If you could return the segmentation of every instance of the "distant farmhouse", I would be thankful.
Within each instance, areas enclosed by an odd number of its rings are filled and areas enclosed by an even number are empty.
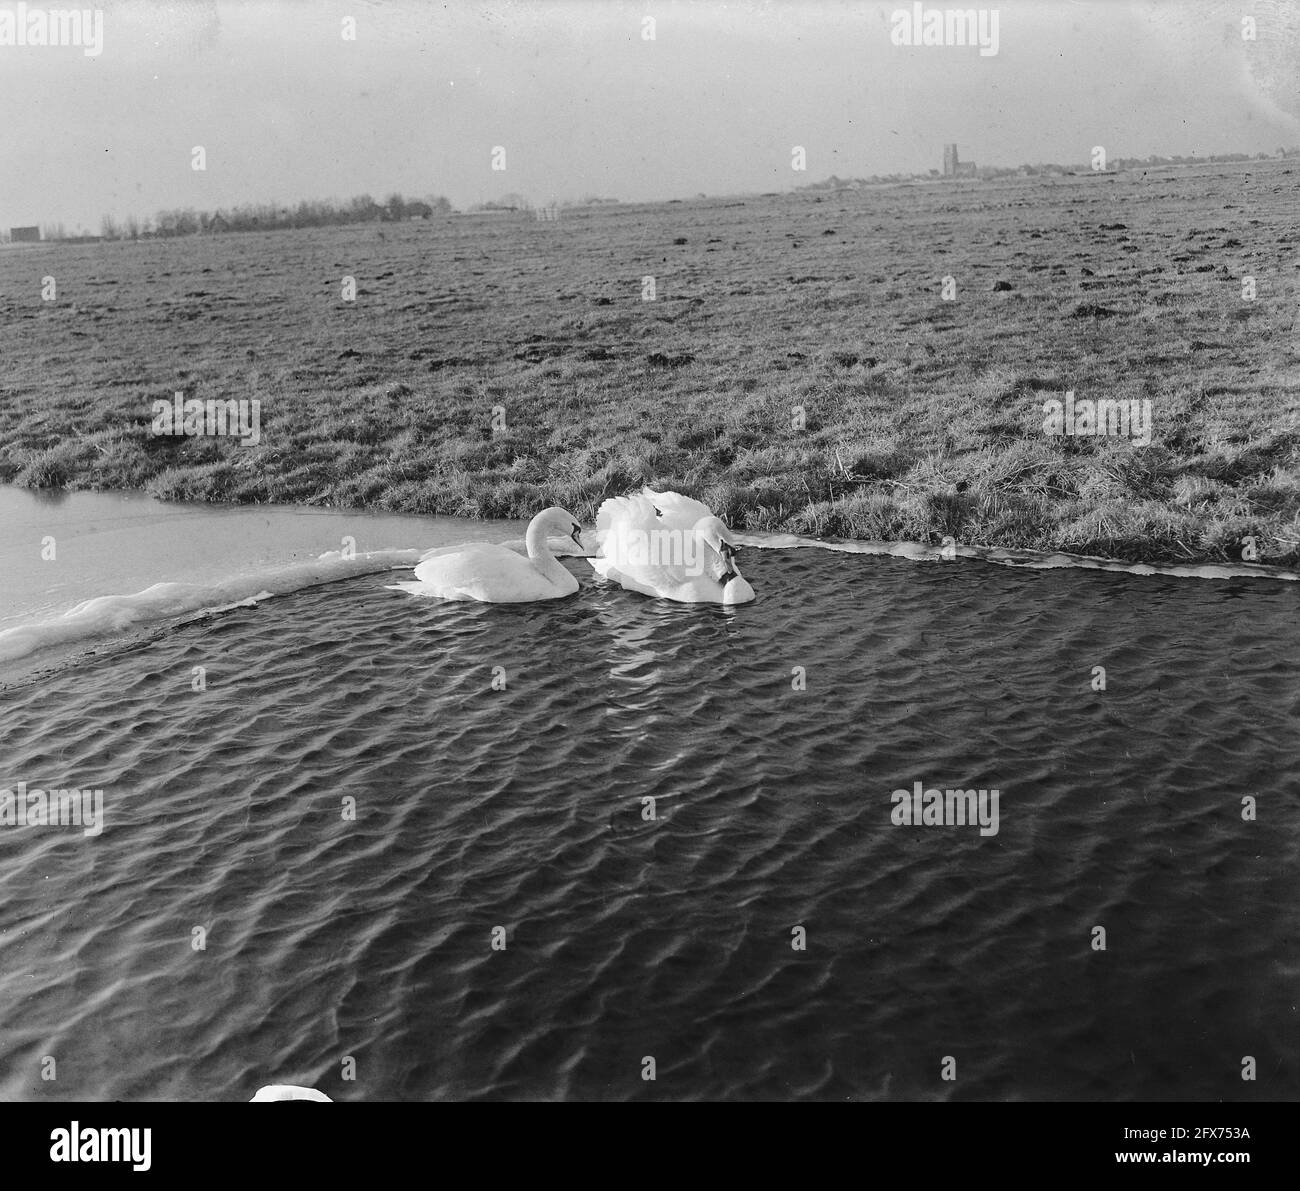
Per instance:
[[[28,227],[11,227],[10,232],[10,238],[12,243],[36,243],[41,242],[40,226],[30,226]]]
[[[958,148],[956,144],[946,144],[944,148],[943,161],[943,177],[977,177],[976,162],[959,162],[958,157]]]

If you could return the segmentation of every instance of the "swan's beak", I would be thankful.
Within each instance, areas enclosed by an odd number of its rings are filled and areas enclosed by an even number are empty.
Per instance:
[[[725,587],[732,580],[736,578],[737,574],[732,564],[737,552],[736,548],[724,541],[721,545],[721,554],[726,564],[726,568],[719,582]]]
[[[730,542],[723,542],[723,558],[727,564],[727,569],[723,576],[723,588],[736,577],[736,555],[741,552]]]
[[[572,526],[571,538],[582,551],[586,549],[581,539],[581,526],[574,522]]]

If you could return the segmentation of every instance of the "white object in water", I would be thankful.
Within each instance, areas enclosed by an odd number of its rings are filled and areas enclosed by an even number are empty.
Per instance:
[[[756,593],[734,564],[736,549],[731,531],[705,504],[674,492],[655,492],[647,487],[638,494],[605,500],[598,511],[596,533],[601,555],[588,559],[596,572],[634,591],[681,602],[735,604],[753,601]]]
[[[549,530],[568,536],[583,550],[580,526],[571,514],[558,507],[551,507],[537,514],[529,524],[526,538],[527,558],[502,544],[474,543],[437,549],[425,555],[415,569],[416,579],[434,594],[450,600],[475,600],[494,603],[527,602],[559,598],[573,594],[580,587],[577,579],[557,561],[547,542]]]
[[[250,1102],[272,1102],[295,1101],[331,1102],[329,1097],[315,1089],[294,1085],[269,1085],[259,1088]]]

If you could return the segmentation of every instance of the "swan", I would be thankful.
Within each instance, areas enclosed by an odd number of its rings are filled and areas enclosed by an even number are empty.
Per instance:
[[[687,603],[741,604],[754,600],[756,593],[734,564],[735,540],[729,528],[703,503],[674,492],[656,492],[647,487],[638,494],[605,500],[598,510],[596,535],[601,555],[587,559],[596,572],[633,591]]]
[[[578,579],[558,562],[548,543],[549,530],[570,537],[585,555],[579,523],[566,510],[552,506],[535,515],[527,528],[525,557],[509,546],[479,542],[435,549],[425,554],[414,570],[418,584],[402,585],[407,590],[416,589],[451,600],[473,600],[497,603],[528,602],[565,597],[579,590]]]
[[[315,1089],[294,1085],[269,1085],[259,1088],[250,1102],[276,1102],[295,1101],[332,1102],[329,1097]]]

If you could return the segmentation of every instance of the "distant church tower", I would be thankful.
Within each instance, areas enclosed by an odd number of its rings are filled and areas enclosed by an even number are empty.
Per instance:
[[[943,154],[943,176],[948,177],[957,176],[958,159],[957,144],[953,144],[945,144]]]

